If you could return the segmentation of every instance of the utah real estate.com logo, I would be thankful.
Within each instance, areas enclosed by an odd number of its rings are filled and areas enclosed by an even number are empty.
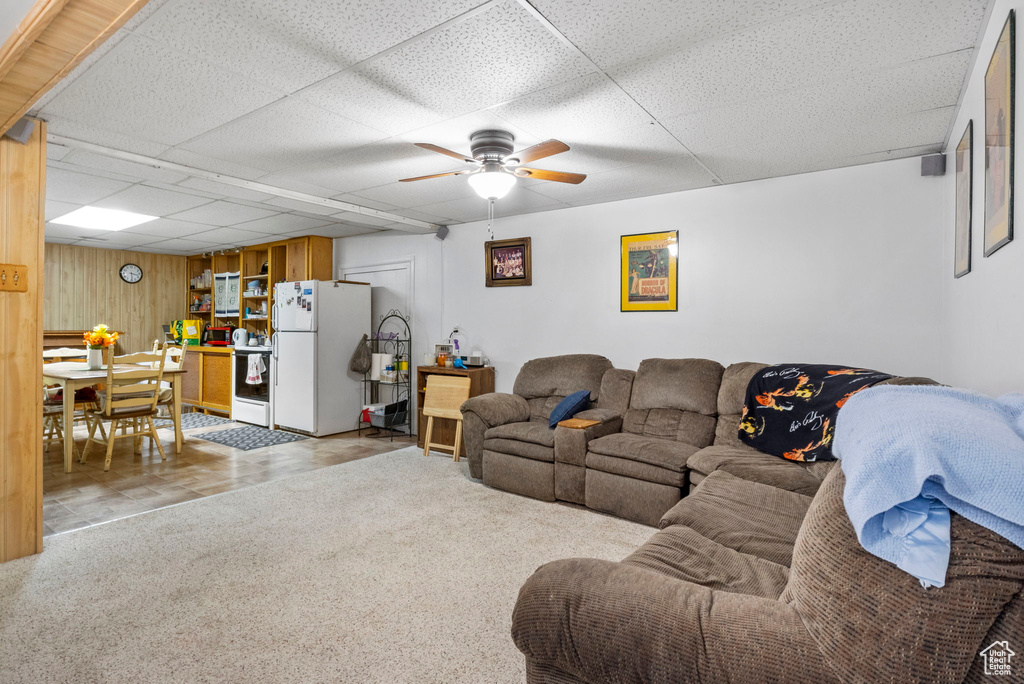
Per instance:
[[[984,675],[1012,675],[1010,659],[1016,654],[1011,650],[1007,641],[1003,640],[994,642],[979,653],[984,660]]]

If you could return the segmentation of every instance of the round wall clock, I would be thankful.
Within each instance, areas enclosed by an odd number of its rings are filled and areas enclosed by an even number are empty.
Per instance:
[[[143,271],[137,264],[127,263],[121,267],[119,274],[122,280],[127,283],[132,284],[138,283],[143,278]]]

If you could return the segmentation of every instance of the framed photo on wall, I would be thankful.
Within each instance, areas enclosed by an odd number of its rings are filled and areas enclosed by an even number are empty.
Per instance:
[[[985,201],[984,256],[988,257],[1013,239],[1014,142],[1015,13],[1011,10],[994,49],[985,77]]]
[[[531,253],[531,237],[485,242],[486,287],[510,286],[530,286],[532,282]]]
[[[973,192],[973,119],[968,123],[955,152],[955,178],[956,194],[955,227],[954,276],[958,278],[970,272],[971,268]]]
[[[621,274],[620,295],[620,311],[677,311],[678,270],[678,231],[663,232],[637,234],[621,236],[620,241]]]

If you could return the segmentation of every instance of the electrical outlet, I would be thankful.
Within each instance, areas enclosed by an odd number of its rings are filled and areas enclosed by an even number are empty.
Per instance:
[[[0,264],[0,292],[27,292],[28,288],[27,277],[27,266],[15,264]]]

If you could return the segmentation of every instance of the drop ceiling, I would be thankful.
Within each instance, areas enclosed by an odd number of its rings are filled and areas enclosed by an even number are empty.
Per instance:
[[[49,122],[50,134],[439,224],[485,219],[488,209],[461,177],[399,184],[399,178],[459,169],[458,162],[413,147],[420,140],[467,152],[469,134],[484,127],[504,128],[516,136],[518,149],[553,137],[568,143],[572,151],[536,163],[538,167],[590,174],[581,186],[525,180],[497,205],[497,216],[534,212],[931,153],[942,149],[988,6],[987,0],[678,0],[623,2],[619,0],[288,0],[154,0],[38,103],[33,113]],[[159,220],[117,233],[99,234],[47,223],[47,240],[147,251],[191,253],[306,234],[336,237],[401,229],[407,226],[70,147],[50,144],[47,219],[89,204],[162,216]]]

